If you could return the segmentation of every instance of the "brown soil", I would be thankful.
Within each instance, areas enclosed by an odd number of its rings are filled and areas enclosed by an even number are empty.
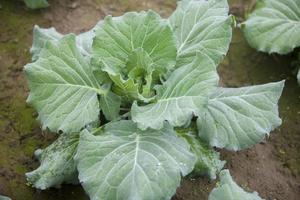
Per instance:
[[[14,200],[37,200],[88,199],[80,186],[64,186],[60,189],[53,189],[45,191],[38,191],[27,186],[24,173],[37,167],[38,163],[33,158],[33,151],[37,148],[46,146],[55,138],[49,133],[42,134],[39,124],[35,121],[36,115],[35,111],[26,105],[26,97],[28,93],[27,85],[22,70],[24,65],[30,61],[29,49],[31,45],[33,24],[37,24],[43,27],[55,26],[61,33],[78,33],[89,29],[100,19],[107,15],[120,15],[125,12],[133,10],[139,10],[152,9],[167,17],[176,6],[176,0],[72,0],[50,0],[51,7],[37,11],[31,11],[25,8],[21,1],[1,0],[0,5],[0,167],[0,193],[9,196]],[[219,70],[223,85],[230,87],[237,87],[287,79],[286,86],[280,102],[280,114],[283,120],[282,126],[277,130],[273,132],[266,142],[257,145],[252,149],[235,153],[233,152],[222,151],[222,156],[236,181],[248,191],[257,190],[266,200],[300,200],[300,100],[300,89],[297,85],[291,62],[293,59],[293,55],[286,56],[270,55],[259,53],[249,47],[238,29],[236,29],[230,50]],[[197,179],[185,179],[172,200],[194,200],[207,199],[210,190],[214,187],[214,183],[204,178]],[[253,1],[235,0],[230,0],[231,12],[238,16],[237,20],[242,20],[244,15],[254,6]]]

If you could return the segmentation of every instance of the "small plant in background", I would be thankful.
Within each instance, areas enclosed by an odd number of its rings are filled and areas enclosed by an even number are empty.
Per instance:
[[[300,0],[261,0],[257,2],[256,7],[253,13],[249,15],[248,19],[241,24],[244,34],[249,44],[254,48],[258,50],[263,52],[270,53],[287,54],[293,51],[295,48],[300,46]],[[297,76],[299,85],[300,83],[300,69]]]
[[[3,200],[12,200],[10,198],[6,196],[0,195],[0,199]]]
[[[45,8],[49,6],[49,2],[48,4],[47,0],[23,0],[27,7],[31,9],[36,9]]]
[[[33,62],[24,67],[30,90],[28,103],[35,107],[39,114],[38,119],[44,129],[59,133],[58,139],[44,150],[38,150],[34,153],[41,163],[39,168],[26,174],[29,183],[36,188],[45,189],[65,183],[75,183],[79,181],[91,199],[127,199],[146,200],[171,199],[180,183],[181,177],[189,174],[196,175],[205,175],[214,180],[220,172],[221,184],[211,192],[209,199],[231,199],[236,196],[240,199],[261,199],[256,193],[247,193],[235,184],[227,170],[221,171],[225,163],[219,159],[219,154],[213,147],[236,151],[248,148],[262,141],[266,135],[282,123],[278,115],[278,102],[284,85],[283,81],[269,84],[237,88],[226,88],[218,87],[219,78],[216,69],[228,50],[232,35],[233,17],[228,15],[229,10],[227,0],[185,0],[178,3],[178,7],[168,19],[163,19],[154,11],[140,12],[131,12],[119,17],[107,17],[88,32],[77,35],[62,35],[53,28],[48,29],[34,28],[34,41],[31,50]]]

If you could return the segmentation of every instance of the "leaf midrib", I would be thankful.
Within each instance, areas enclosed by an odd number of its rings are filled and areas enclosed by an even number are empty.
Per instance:
[[[93,91],[97,93],[98,94],[103,95],[107,93],[108,92],[100,88],[95,88],[85,85],[74,84],[66,83],[37,83],[35,84],[41,85],[56,86],[60,86],[75,87],[81,88]]]

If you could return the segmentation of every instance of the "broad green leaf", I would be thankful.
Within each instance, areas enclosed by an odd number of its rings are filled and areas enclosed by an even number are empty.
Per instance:
[[[216,179],[216,175],[221,171],[224,166],[226,162],[220,160],[220,154],[203,142],[197,137],[196,132],[191,130],[187,131],[183,130],[184,131],[177,131],[181,137],[185,138],[190,145],[192,151],[195,155],[197,159],[197,161],[194,169],[192,175],[201,175],[207,176],[211,179]]]
[[[134,92],[138,91],[139,87],[144,86],[144,82],[147,76],[151,76],[154,71],[153,76],[157,76],[162,75],[174,67],[176,58],[176,48],[175,39],[171,30],[168,24],[165,20],[161,19],[159,15],[152,11],[138,13],[134,12],[130,12],[120,17],[113,17],[109,16],[105,18],[103,22],[98,25],[99,29],[96,29],[96,36],[93,42],[93,50],[92,61],[93,65],[98,66],[98,70],[101,69],[113,77],[118,77],[116,84],[124,83],[131,83],[135,84]],[[119,90],[123,90],[124,95],[127,92],[123,86],[120,86]],[[132,99],[135,99],[139,94],[136,92]]]
[[[259,197],[259,196],[257,192],[255,192],[251,193],[247,192],[237,185],[232,178],[228,170],[224,170],[220,172],[220,182],[218,186],[217,187],[213,189],[209,196],[208,200],[264,200]]]
[[[296,47],[300,46],[300,0],[258,0],[256,8],[254,11],[242,25],[243,31],[248,42],[252,47],[264,52],[273,53],[286,54],[290,52]]]
[[[112,17],[110,16],[106,17],[96,30],[96,36],[93,45],[93,57],[95,64],[97,64],[110,74],[115,75],[120,73],[125,68],[127,63],[130,61],[129,58],[134,51],[140,48],[146,52],[154,64],[153,68],[165,69],[169,69],[175,66],[176,50],[175,40],[171,30],[167,23],[161,19],[159,15],[152,11],[142,12],[138,13],[134,12],[130,12],[120,17]]]
[[[33,34],[33,44],[30,50],[30,51],[32,55],[32,60],[35,61],[37,60],[42,49],[47,41],[53,41],[51,42],[57,43],[63,36],[63,35],[56,31],[56,29],[52,27],[47,29],[43,28],[38,27],[40,26],[35,25],[34,27]],[[90,58],[91,54],[92,44],[93,39],[95,35],[93,29],[87,32],[83,33],[82,33],[77,36],[76,37],[76,43],[77,47],[82,54],[84,56]]]
[[[75,162],[73,158],[76,153],[79,140],[79,133],[73,133],[71,134],[61,134],[58,139],[49,146],[43,150],[38,149],[35,153],[41,164],[37,169],[33,171],[26,174],[28,182],[36,188],[43,190],[54,186],[58,186],[65,182],[69,183],[73,183],[78,182],[77,176],[78,176],[77,170]]]
[[[32,9],[36,9],[45,8],[49,6],[49,2],[48,4],[47,0],[24,0],[25,3],[28,8]]]
[[[75,35],[70,34],[64,37],[56,43],[47,42],[37,61],[25,66],[25,72],[29,83],[30,93],[27,101],[35,107],[39,114],[38,118],[42,123],[44,129],[48,127],[51,131],[56,132],[62,131],[67,133],[72,132],[77,132],[87,124],[98,121],[98,116],[100,111],[98,99],[97,95],[105,95],[108,93],[102,89],[99,82],[95,77],[89,64],[83,57],[77,48],[75,42]]]
[[[104,133],[98,136],[91,135],[85,129],[81,135],[78,151],[75,157],[78,163],[79,178],[85,190],[89,195],[92,200],[101,199],[126,200],[147,200],[170,199],[175,192],[180,183],[181,175],[184,176],[191,172],[195,163],[195,156],[190,152],[189,147],[185,140],[177,137],[173,129],[167,125],[162,130],[139,130],[133,122],[129,121],[118,121],[120,122],[110,123],[105,126]]]
[[[145,106],[139,106],[135,103],[133,104],[131,113],[133,121],[137,122],[140,128],[145,129],[148,127],[155,129],[159,129],[163,127],[164,121],[168,121],[173,126],[182,126],[190,122],[190,120],[194,115],[198,116],[202,112],[203,106],[207,103],[208,95],[215,90],[218,83],[218,77],[214,63],[204,55],[198,54],[198,55],[193,62],[175,70],[163,85],[157,88],[157,102],[149,104]]]
[[[250,147],[263,140],[266,134],[268,134],[282,123],[278,115],[278,101],[281,95],[285,83],[282,80],[281,82],[271,83],[263,85],[254,86],[239,88],[219,88],[211,97],[205,110],[203,110],[200,116],[197,120],[200,138],[208,142],[212,146],[236,151]]]
[[[197,53],[200,52],[207,55],[215,64],[216,67],[226,54],[228,50],[232,35],[232,17],[228,16],[229,8],[227,0],[183,0],[178,3],[178,7],[169,19],[172,28],[176,36],[178,51],[178,60],[176,64],[180,66],[192,62]]]

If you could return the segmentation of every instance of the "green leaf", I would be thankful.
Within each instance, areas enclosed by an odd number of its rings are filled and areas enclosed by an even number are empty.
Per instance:
[[[49,2],[48,4],[47,0],[24,0],[25,3],[28,8],[32,9],[36,9],[45,8],[49,6]]]
[[[29,84],[30,91],[31,91],[27,101],[35,107],[39,114],[38,118],[42,123],[44,129],[48,127],[51,131],[56,132],[62,131],[67,133],[80,131],[84,126],[90,123],[98,121],[98,116],[100,111],[98,99],[97,95],[106,95],[108,92],[102,89],[99,82],[95,77],[89,64],[83,57],[76,47],[75,40],[75,35],[67,35],[56,43],[48,41],[40,55],[39,59],[35,62],[25,66],[25,71]]]
[[[143,50],[142,48],[137,48],[129,57],[129,59],[126,65],[126,66],[128,70],[129,71],[128,76],[129,77],[137,82],[137,86],[143,86],[137,89],[142,92],[142,96],[149,98],[155,94],[151,91],[152,89],[152,81],[157,82],[160,77],[159,76],[159,71],[163,72],[163,70],[159,70],[155,71],[153,67],[153,62],[148,53]],[[143,82],[144,80],[145,84]]]
[[[284,81],[281,82],[271,83],[263,85],[254,86],[239,88],[220,88],[211,96],[206,109],[201,114],[197,121],[200,139],[201,138],[206,141],[212,146],[236,151],[250,147],[263,140],[266,134],[268,134],[282,123],[278,115],[278,101],[281,95],[284,85]]]
[[[86,58],[90,59],[92,52],[92,47],[93,39],[95,36],[95,35],[94,31],[95,27],[89,31],[82,33],[76,36],[76,44],[83,56],[88,57]]]
[[[282,1],[278,0],[259,0],[255,10],[242,25],[242,29],[249,44],[254,48],[260,51],[272,53],[286,54],[290,52],[296,47],[300,46],[300,0],[286,0]]]
[[[257,192],[249,193],[245,191],[234,182],[228,170],[224,170],[220,172],[220,183],[217,187],[213,189],[209,196],[208,200],[263,200],[259,197]]]
[[[33,31],[33,44],[30,50],[30,52],[32,55],[32,60],[35,61],[37,60],[42,49],[48,40],[49,41],[58,42],[63,36],[63,35],[56,31],[56,29],[52,27],[47,29],[41,28],[37,25],[35,25]]]
[[[216,179],[216,175],[221,171],[224,166],[226,162],[220,160],[220,154],[203,142],[197,137],[196,132],[191,130],[187,131],[182,130],[184,131],[179,131],[180,136],[186,139],[186,141],[190,144],[192,152],[196,155],[197,161],[194,169],[192,175],[199,175],[203,176],[203,175],[208,177],[211,179]]]
[[[177,66],[180,66],[192,62],[197,53],[200,52],[207,55],[215,64],[216,67],[221,61],[228,51],[232,36],[232,17],[228,16],[229,8],[227,0],[184,0],[179,2],[176,11],[170,16],[169,21],[177,38],[178,56]]]
[[[35,61],[38,59],[40,53],[44,46],[47,41],[51,41],[55,43],[57,43],[63,36],[63,35],[56,31],[56,29],[52,27],[47,29],[41,28],[35,24],[33,32],[33,44],[30,50],[30,51],[32,55],[32,60]],[[77,36],[76,37],[76,43],[77,47],[84,57],[86,57],[89,59],[91,55],[92,43],[94,36],[95,36],[94,29],[91,30],[87,32],[83,33],[82,33]]]
[[[168,121],[172,126],[182,126],[190,122],[190,120],[194,115],[198,116],[202,111],[203,107],[207,102],[209,94],[216,89],[218,82],[218,77],[214,63],[205,55],[198,54],[198,55],[193,62],[175,70],[163,85],[156,88],[157,92],[157,102],[149,104],[145,106],[138,106],[136,102],[133,104],[131,113],[133,121],[137,122],[140,128],[145,129],[148,127],[155,129],[159,129],[163,127],[164,121]]]
[[[100,106],[104,115],[107,120],[114,120],[118,118],[119,116],[120,109],[121,103],[121,98],[117,95],[110,91],[108,91],[106,95],[103,95],[100,99]]]
[[[79,140],[79,133],[73,133],[71,134],[61,134],[58,139],[49,146],[43,150],[39,149],[35,152],[36,155],[42,164],[35,170],[26,174],[28,182],[36,188],[44,190],[50,187],[62,185],[60,184],[65,183],[74,183],[78,182],[77,176],[78,175],[75,162],[73,158],[76,153]]]
[[[159,80],[158,77],[164,75],[166,72],[174,67],[176,58],[176,48],[175,39],[171,30],[171,29],[166,21],[161,19],[159,15],[152,11],[138,13],[134,12],[130,12],[120,17],[107,16],[96,31],[96,36],[93,43],[93,48],[92,63],[100,69],[106,72],[113,77],[113,80],[122,92],[125,94],[127,93],[126,88],[129,86],[125,85],[130,83],[130,87],[134,87],[130,92],[134,92],[132,98],[135,99],[139,96],[140,90],[145,84],[144,82],[148,82],[151,79],[145,80],[147,76],[153,76],[153,80]]]
[[[0,200],[10,200],[12,199],[6,196],[0,195]]]
[[[113,92],[114,92],[120,96],[121,96],[127,99],[128,100],[134,99],[138,99],[139,97],[139,92],[138,88],[139,88],[138,84],[135,83],[133,79],[129,79],[125,80],[122,78],[121,74],[115,75],[117,76],[110,75],[110,79],[112,80],[114,84],[112,88]]]
[[[180,183],[181,176],[187,175],[193,169],[195,162],[195,156],[189,151],[189,147],[185,140],[178,138],[172,128],[166,125],[162,130],[149,130],[143,131],[138,129],[134,123],[130,121],[118,121],[120,122],[110,123],[104,127],[104,134],[97,136],[90,134],[85,130],[82,132],[78,149],[78,152],[75,157],[78,163],[79,178],[85,190],[89,195],[92,200],[101,199],[128,200],[147,200],[170,199],[175,192]]]

